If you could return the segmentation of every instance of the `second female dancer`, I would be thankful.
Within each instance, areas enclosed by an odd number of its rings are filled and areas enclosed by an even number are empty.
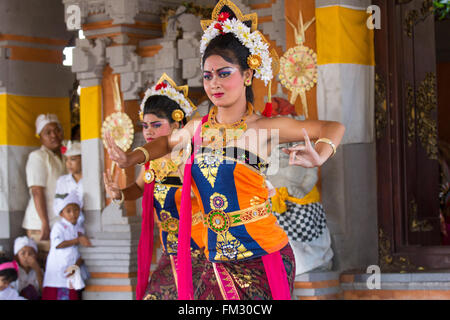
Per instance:
[[[138,261],[138,276],[137,299],[154,300],[170,300],[177,299],[177,256],[179,221],[182,183],[179,174],[183,161],[183,150],[170,154],[155,160],[145,162],[136,182],[121,190],[111,176],[104,173],[104,181],[107,193],[115,203],[121,204],[125,200],[135,200],[143,196],[143,225],[139,244]],[[187,97],[187,86],[178,87],[170,77],[165,74],[159,79],[156,85],[147,90],[140,109],[140,114],[143,136],[147,142],[170,135],[186,123],[186,117],[191,115],[196,108]],[[194,281],[199,280],[205,259],[201,237],[203,225],[202,220],[202,214],[195,198],[192,198],[192,238],[190,243],[192,258]],[[155,210],[163,252],[147,286],[147,282],[151,260],[153,233],[153,218]]]

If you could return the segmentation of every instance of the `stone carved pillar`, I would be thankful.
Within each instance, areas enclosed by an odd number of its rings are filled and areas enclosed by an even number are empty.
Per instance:
[[[73,61],[72,71],[76,74],[81,86],[80,107],[80,111],[82,154],[83,181],[84,193],[84,210],[86,217],[86,229],[89,235],[101,231],[100,213],[104,205],[104,193],[102,173],[103,171],[103,145],[100,135],[100,130],[102,118],[102,103],[101,88],[102,74],[106,64],[106,46],[111,42],[108,38],[92,40],[85,39],[77,39],[73,54]]]

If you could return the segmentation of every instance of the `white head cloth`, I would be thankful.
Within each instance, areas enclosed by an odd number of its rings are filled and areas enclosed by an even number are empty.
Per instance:
[[[66,156],[70,156],[81,155],[81,143],[77,141],[68,141],[66,147],[67,148],[65,153],[63,154]]]
[[[46,125],[50,123],[57,123],[60,125],[61,125],[59,120],[57,116],[54,114],[40,114],[36,119],[35,125],[36,127],[36,134],[39,135],[42,130],[45,126]]]
[[[23,236],[15,239],[14,246],[14,255],[16,255],[23,247],[28,246],[33,248],[36,252],[37,254],[38,250],[37,245],[35,241],[33,239],[26,237],[28,236]]]
[[[76,204],[81,207],[82,205],[77,193],[76,190],[72,190],[70,193],[66,194],[57,194],[55,195],[54,204],[54,208],[55,212],[59,215],[66,206],[72,203]]]

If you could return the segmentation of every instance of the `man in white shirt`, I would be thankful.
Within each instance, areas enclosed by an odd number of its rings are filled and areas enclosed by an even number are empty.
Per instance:
[[[65,173],[65,168],[61,154],[61,147],[63,139],[63,130],[57,116],[53,114],[40,114],[36,120],[36,134],[39,138],[42,144],[41,148],[30,153],[26,166],[27,185],[30,191],[30,199],[25,214],[22,226],[27,231],[27,235],[37,242],[41,260],[45,257],[49,250],[49,241],[50,230],[54,223],[59,220],[59,216],[53,211],[53,201],[55,192],[56,182],[59,177]]]

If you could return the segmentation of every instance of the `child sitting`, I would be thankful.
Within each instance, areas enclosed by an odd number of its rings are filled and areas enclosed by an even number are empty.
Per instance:
[[[30,300],[40,300],[40,292],[42,291],[43,271],[39,265],[37,258],[38,249],[35,241],[26,236],[16,238],[14,245],[14,251],[15,259],[18,263],[18,278],[16,284],[16,288],[20,295]]]
[[[12,283],[17,280],[18,274],[18,265],[16,261],[10,261],[4,257],[0,257],[0,300],[26,300],[25,298],[21,297],[18,293],[16,289],[11,286]]]
[[[47,260],[43,286],[42,300],[80,300],[80,291],[84,286],[84,281],[88,277],[80,275],[80,267],[83,263],[78,248],[80,244],[85,247],[92,246],[89,240],[86,236],[78,234],[77,222],[80,214],[80,200],[74,190],[62,199],[56,197],[54,205],[55,211],[63,218],[53,226],[50,236],[51,245],[49,254]]]

